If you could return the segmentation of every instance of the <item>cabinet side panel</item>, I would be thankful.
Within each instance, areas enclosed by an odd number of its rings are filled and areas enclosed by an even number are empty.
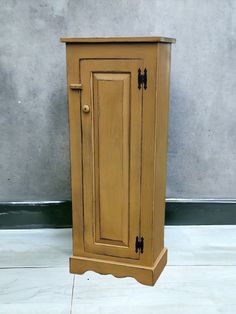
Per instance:
[[[165,208],[166,177],[166,168],[168,133],[168,121],[169,99],[170,54],[171,50],[171,45],[167,44],[157,44],[157,85],[156,104],[155,127],[155,161],[154,196],[153,225],[153,259],[154,262],[164,247],[164,230]]]
[[[77,256],[84,251],[83,232],[83,208],[82,185],[82,166],[81,153],[82,149],[81,144],[81,126],[80,103],[80,91],[70,89],[70,84],[78,83],[80,82],[79,73],[79,62],[78,57],[79,45],[74,45],[66,44],[67,66],[68,101],[69,109],[69,117],[70,139],[70,149],[71,171],[71,178],[73,218],[73,255]]]

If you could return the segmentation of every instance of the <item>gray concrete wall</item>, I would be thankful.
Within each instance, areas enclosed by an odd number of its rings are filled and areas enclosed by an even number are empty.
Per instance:
[[[59,200],[70,199],[68,120],[66,90],[65,47],[59,41],[60,36],[160,36],[177,37],[177,44],[173,46],[172,54],[171,96],[169,142],[167,196],[173,198],[235,198],[236,194],[236,51],[236,0],[145,0],[93,0],[60,0],[48,1],[38,0],[6,1],[0,0],[0,148],[0,201],[47,200]]]

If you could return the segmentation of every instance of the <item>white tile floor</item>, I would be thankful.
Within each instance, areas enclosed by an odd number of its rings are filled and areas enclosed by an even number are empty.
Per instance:
[[[56,313],[67,314],[154,314],[211,314],[215,313],[236,314],[236,226],[187,226],[185,227],[166,227],[166,245],[169,250],[168,265],[154,287],[143,286],[131,278],[117,279],[110,275],[104,276],[92,272],[88,272],[81,276],[76,276],[69,274],[68,265],[68,258],[71,254],[71,229],[10,230],[0,230],[0,314],[52,314]]]

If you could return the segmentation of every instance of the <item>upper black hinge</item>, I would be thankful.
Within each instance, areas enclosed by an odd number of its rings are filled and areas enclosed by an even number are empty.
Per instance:
[[[141,238],[137,236],[136,238],[135,247],[135,251],[136,253],[140,252],[143,253],[144,249],[144,239],[142,236]]]
[[[140,67],[138,70],[138,90],[139,88],[140,90],[143,85],[144,89],[147,89],[147,70],[145,67],[143,74],[142,73]]]

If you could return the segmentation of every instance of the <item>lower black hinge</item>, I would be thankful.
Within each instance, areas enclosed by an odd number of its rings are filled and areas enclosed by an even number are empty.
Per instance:
[[[144,239],[142,236],[141,238],[137,236],[136,238],[135,247],[135,251],[136,253],[140,252],[143,253],[144,249]]]
[[[140,67],[138,70],[138,89],[142,89],[141,88],[143,85],[144,89],[147,89],[147,69],[145,68],[143,73],[142,74]]]

